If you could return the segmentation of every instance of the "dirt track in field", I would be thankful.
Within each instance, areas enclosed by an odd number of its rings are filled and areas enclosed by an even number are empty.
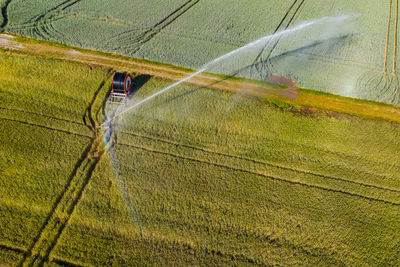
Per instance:
[[[293,84],[284,83],[285,89],[277,89],[278,87],[257,81],[238,79],[234,77],[225,76],[225,77],[207,73],[201,73],[186,82],[204,87],[228,91],[245,95],[259,97],[265,99],[276,99],[287,104],[305,107],[310,107],[320,110],[327,110],[335,112],[336,115],[347,114],[346,116],[358,116],[396,122],[400,122],[400,110],[398,107],[389,105],[385,106],[380,106],[365,102],[355,101],[350,98],[341,98],[334,95],[321,95],[298,90],[299,88]],[[133,72],[150,75],[156,77],[177,81],[187,77],[192,74],[195,70],[186,69],[171,65],[154,62],[138,59],[125,58],[120,55],[114,54],[108,54],[87,49],[74,48],[65,46],[60,46],[44,41],[38,41],[32,38],[22,39],[9,34],[0,34],[0,54],[5,54],[17,56],[33,56],[79,62],[93,66],[98,66],[106,68],[111,68],[115,70]],[[272,80],[281,80],[284,78],[272,75]],[[312,109],[305,112],[307,116],[313,109]]]
[[[177,69],[172,67],[139,61],[109,57],[104,55],[78,51],[73,49],[37,43],[19,42],[11,35],[0,34],[0,49],[0,54],[9,54],[17,56],[36,56],[81,62],[110,69],[106,77],[100,83],[82,118],[82,122],[77,122],[40,113],[13,108],[0,107],[2,109],[19,113],[20,112],[87,127],[94,136],[86,136],[76,133],[33,123],[5,118],[0,119],[7,120],[71,134],[87,137],[90,141],[73,168],[63,192],[54,204],[44,224],[27,250],[0,244],[0,248],[16,252],[25,255],[19,265],[43,265],[51,261],[64,265],[73,265],[63,260],[51,258],[51,254],[56,245],[90,180],[94,171],[104,152],[105,148],[101,146],[92,108],[94,103],[107,80],[111,78],[112,69],[124,70],[146,74],[168,79],[177,80],[187,77],[191,72]],[[121,132],[132,139],[138,139],[140,142],[116,142],[115,144],[133,150],[138,150],[162,156],[227,170],[231,172],[253,175],[263,179],[267,179],[299,187],[312,188],[365,200],[399,206],[400,189],[392,188],[352,180],[345,177],[337,177],[250,158],[218,152],[191,145],[187,145],[172,141],[130,132]],[[197,85],[241,93],[261,97],[282,96],[292,100],[298,97],[296,84],[282,76],[271,76],[271,79],[286,85],[288,89],[278,89],[249,81],[230,80],[207,74],[202,74],[188,81]],[[180,147],[179,151],[159,148],[162,146],[139,145],[144,138],[154,143],[174,147]],[[266,167],[270,169],[276,169],[275,173],[263,172]],[[243,164],[237,164],[238,161],[254,168],[242,168]],[[185,150],[196,153],[181,153]],[[281,175],[277,170],[285,172]],[[330,184],[324,186],[321,182]],[[385,179],[387,177],[381,176],[379,178]],[[296,179],[297,174],[302,176]],[[215,158],[210,160],[211,156]]]
[[[83,63],[117,69],[123,71],[135,72],[173,80],[179,80],[189,76],[192,72],[188,71],[178,70],[169,66],[124,59],[100,55],[87,52],[83,52],[63,47],[57,47],[39,43],[18,42],[13,36],[5,34],[0,34],[0,48],[7,49],[7,51],[0,51],[0,53],[6,53],[18,55],[29,55],[75,61]],[[187,81],[190,83],[202,86],[250,95],[264,98],[270,96],[282,96],[290,98],[297,98],[297,88],[293,87],[285,89],[277,89],[267,85],[256,83],[228,79],[224,79],[219,77],[205,74],[201,74]]]

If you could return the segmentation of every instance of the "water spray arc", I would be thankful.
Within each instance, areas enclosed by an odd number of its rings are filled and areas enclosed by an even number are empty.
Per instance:
[[[353,17],[349,15],[344,15],[342,16],[330,17],[326,17],[309,21],[306,21],[294,27],[283,30],[267,36],[261,38],[247,44],[224,55],[217,58],[206,64],[201,68],[197,71],[183,79],[175,83],[140,101],[120,112],[115,114],[112,118],[104,122],[100,127],[106,127],[115,119],[119,117],[133,109],[154,98],[187,81],[200,74],[204,72],[212,66],[232,56],[248,49],[257,47],[258,46],[264,47],[265,43],[270,41],[276,38],[281,38],[292,33],[298,32],[315,24],[324,23],[338,23]]]

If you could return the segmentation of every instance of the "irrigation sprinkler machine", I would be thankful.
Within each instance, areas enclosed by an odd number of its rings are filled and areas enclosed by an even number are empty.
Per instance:
[[[118,104],[126,104],[127,101],[129,97],[132,92],[135,85],[133,80],[130,74],[125,72],[116,72],[114,75],[110,94],[107,100],[107,103]]]

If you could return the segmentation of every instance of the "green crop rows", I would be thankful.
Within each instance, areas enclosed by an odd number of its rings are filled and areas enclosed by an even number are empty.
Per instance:
[[[73,217],[50,257],[62,261],[98,265],[147,264],[164,265],[170,263],[196,265],[264,265],[281,264],[285,265],[394,264],[398,263],[398,214],[400,199],[400,184],[398,180],[399,131],[394,125],[367,120],[330,118],[323,116],[310,117],[286,112],[259,100],[198,87],[184,85],[138,109],[125,117],[116,125],[118,134],[116,143],[99,165]],[[139,100],[169,83],[152,79],[134,96]],[[92,244],[88,249],[87,240]]]
[[[320,114],[304,114],[299,110],[291,111],[261,99],[184,84],[153,100],[114,122],[111,142],[104,146],[97,126],[114,111],[103,102],[110,86],[111,70],[74,63],[42,58],[0,55],[0,138],[2,145],[0,151],[0,265],[50,263],[54,265],[206,265],[399,265],[400,194],[399,167],[400,133],[397,124],[345,116],[330,117]],[[172,82],[143,76],[142,80],[147,81],[134,96],[132,101],[138,101]]]
[[[257,0],[250,3],[238,0],[225,0],[221,1],[203,0],[139,1],[113,1],[103,0],[89,1],[71,0],[67,1],[9,0],[3,2],[3,9],[7,19],[3,26],[4,30],[63,43],[109,51],[196,68],[217,57],[260,37],[289,28],[304,21],[329,16],[351,15],[354,19],[349,19],[344,22],[323,22],[285,38],[275,39],[267,43],[261,57],[257,57],[262,47],[245,52],[235,58],[213,68],[212,72],[235,73],[240,69],[239,74],[264,79],[272,73],[284,74],[299,82],[303,86],[347,96],[352,96],[395,103],[400,102],[400,87],[397,77],[397,40],[398,0],[371,0],[367,5],[362,1],[337,0],[332,3],[316,0],[279,0],[267,1]]]
[[[0,151],[0,239],[1,263],[18,263],[27,260],[35,244],[40,241],[46,225],[52,222],[52,217],[61,218],[70,214],[61,212],[59,206],[64,205],[65,194],[71,199],[75,196],[70,188],[79,185],[79,169],[86,147],[90,147],[92,136],[86,107],[99,108],[98,104],[91,105],[93,96],[102,89],[109,76],[108,71],[99,68],[95,69],[79,64],[27,57],[0,55],[0,139],[2,143]]]

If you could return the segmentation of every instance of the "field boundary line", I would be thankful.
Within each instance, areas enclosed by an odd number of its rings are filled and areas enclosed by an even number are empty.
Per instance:
[[[71,120],[57,117],[55,117],[41,113],[16,108],[12,108],[0,106],[0,109],[11,111],[16,111],[18,112],[30,114],[42,116],[43,117],[52,119],[66,122],[83,126],[85,126],[85,124],[83,123]]]
[[[345,194],[356,197],[369,200],[381,202],[397,206],[400,206],[400,203],[387,200],[370,197],[355,193],[348,192],[343,190],[329,188],[317,185],[314,185],[302,182],[296,181],[291,180],[280,177],[265,174],[253,171],[230,166],[223,164],[212,162],[195,158],[183,156],[178,154],[171,153],[157,150],[150,148],[133,145],[119,142],[116,144],[120,145],[130,147],[148,152],[169,156],[182,159],[210,165],[222,168],[229,169],[233,171],[237,171],[254,175],[271,179],[271,180],[275,180],[291,184],[304,186],[312,188],[315,188],[323,190],[332,192]]]
[[[44,129],[56,131],[69,134],[87,138],[91,139],[92,137],[82,134],[66,130],[62,129],[55,128],[47,126],[29,122],[24,121],[20,120],[13,119],[2,117],[0,117],[0,120],[4,120],[14,122],[20,123],[36,127],[44,128]]]
[[[120,133],[124,134],[154,141],[168,144],[176,146],[179,146],[208,153],[227,157],[252,162],[258,164],[262,164],[267,166],[271,166],[276,168],[295,172],[317,176],[323,178],[341,181],[355,184],[359,185],[392,192],[400,193],[400,189],[396,189],[385,187],[375,185],[361,182],[350,180],[344,178],[327,175],[313,172],[286,166],[266,161],[235,155],[230,154],[211,150],[191,145],[187,145],[172,141],[159,138],[142,135],[123,131]],[[368,173],[370,175],[378,176],[382,178],[386,178],[378,174],[374,174]]]

